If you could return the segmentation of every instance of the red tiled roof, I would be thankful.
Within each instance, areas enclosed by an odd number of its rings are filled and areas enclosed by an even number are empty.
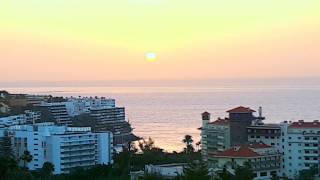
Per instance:
[[[255,149],[265,148],[269,148],[273,146],[271,146],[263,143],[251,143],[253,144],[248,144],[244,145],[244,146]]]
[[[288,127],[291,128],[320,128],[320,122],[316,121],[312,122],[306,122],[300,121],[298,122],[294,122]]]
[[[229,119],[228,118],[222,119],[218,118],[217,120],[209,123],[209,124],[222,125],[229,125]]]
[[[254,149],[268,148],[273,147],[265,144],[260,143],[256,143],[254,144],[249,144],[243,145],[237,148],[233,148],[226,150],[222,152],[218,152],[217,154],[209,154],[218,157],[252,157],[256,157],[260,155],[252,150]]]
[[[239,107],[232,109],[227,111],[227,113],[252,113],[257,111],[251,109],[248,107],[239,106]]]

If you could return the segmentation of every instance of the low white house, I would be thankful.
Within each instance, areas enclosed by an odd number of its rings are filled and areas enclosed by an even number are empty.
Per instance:
[[[167,178],[171,178],[175,177],[179,175],[183,175],[183,168],[188,164],[182,163],[176,163],[178,164],[173,164],[155,165],[146,165],[145,168],[145,173],[152,174],[158,174]]]

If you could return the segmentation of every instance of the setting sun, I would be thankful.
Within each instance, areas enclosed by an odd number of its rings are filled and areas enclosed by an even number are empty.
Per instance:
[[[147,52],[149,53],[146,53],[146,60],[150,62],[155,62],[157,57],[156,53],[151,52]]]

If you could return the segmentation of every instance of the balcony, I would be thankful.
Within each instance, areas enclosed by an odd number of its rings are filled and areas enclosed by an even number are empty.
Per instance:
[[[83,151],[94,150],[97,148],[94,146],[92,147],[85,147],[73,148],[61,149],[61,153],[66,152],[72,152],[77,151],[78,152]]]

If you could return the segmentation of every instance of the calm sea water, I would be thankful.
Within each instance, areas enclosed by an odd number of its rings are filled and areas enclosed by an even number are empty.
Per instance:
[[[134,128],[134,132],[139,136],[153,138],[158,146],[170,151],[174,150],[179,151],[183,149],[183,145],[182,140],[185,134],[189,134],[193,136],[196,143],[200,138],[200,133],[198,129],[201,125],[201,113],[205,111],[211,112],[214,118],[227,116],[225,111],[239,105],[248,106],[255,109],[262,105],[264,115],[267,119],[264,121],[272,123],[288,120],[297,120],[301,119],[310,120],[320,119],[320,85],[319,81],[312,81],[308,82],[302,81],[298,82],[294,81],[279,81],[275,83],[258,82],[248,83],[226,82],[228,83],[204,83],[188,85],[151,85],[147,86],[129,84],[131,86],[115,85],[72,85],[68,84],[60,85],[33,85],[5,84],[0,86],[0,89],[5,89],[13,93],[50,94],[60,96],[105,96],[117,99],[117,105],[126,107],[127,117]]]

